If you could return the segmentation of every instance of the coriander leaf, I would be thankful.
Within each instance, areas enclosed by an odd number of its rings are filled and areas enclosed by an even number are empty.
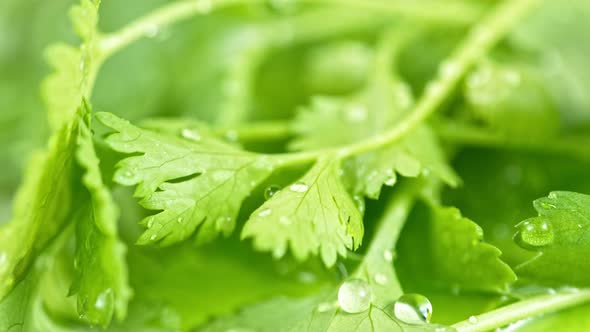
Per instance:
[[[277,298],[245,309],[234,316],[225,317],[204,326],[198,331],[221,331],[229,329],[264,331],[405,331],[453,331],[453,329],[431,324],[415,325],[405,323],[394,316],[391,304],[403,293],[391,263],[391,249],[410,210],[415,193],[411,190],[399,192],[386,210],[376,239],[374,239],[366,256],[347,282],[359,282],[366,287],[372,302],[360,313],[348,313],[339,307],[337,300],[339,291],[337,286],[329,287],[312,296],[300,298]]]
[[[587,236],[590,225],[590,196],[572,192],[551,192],[548,197],[536,200],[533,205],[540,216],[525,220],[517,225],[518,231],[515,235],[515,239],[519,245],[538,254],[517,266],[516,271],[518,275],[534,282],[552,285],[557,284],[566,284],[574,286],[586,286],[590,285],[588,264],[584,263],[590,252],[590,243]]]
[[[0,264],[0,298],[4,297],[26,272],[34,259],[61,230],[68,220],[70,213],[72,194],[71,190],[74,179],[72,173],[78,125],[78,121],[72,121],[51,137],[47,150],[34,155],[25,174],[25,179],[15,199],[13,217],[12,221],[0,228],[0,261],[4,264]]]
[[[499,257],[501,253],[497,248],[483,241],[483,230],[475,223],[467,218],[463,217],[458,209],[439,205],[433,201],[426,205],[419,205],[415,210],[405,228],[402,236],[398,244],[398,254],[399,258],[396,262],[402,281],[411,288],[433,290],[440,289],[448,291],[474,291],[501,292],[506,290],[507,286],[515,281],[516,277],[510,268]]]
[[[99,162],[93,143],[90,125],[90,111],[87,104],[83,103],[79,126],[78,147],[76,153],[76,160],[85,173],[82,178],[82,184],[75,192],[80,193],[75,200],[73,217],[76,228],[76,238],[75,277],[70,290],[71,295],[77,294],[78,311],[81,316],[92,325],[99,325],[106,327],[110,322],[114,313],[120,321],[125,317],[131,292],[127,283],[127,269],[124,255],[126,250],[124,244],[118,239],[117,230],[118,211],[110,192],[105,186],[102,180],[99,166]]]
[[[340,164],[339,160],[333,156],[327,156],[318,161],[300,180],[289,187],[280,191],[253,213],[243,229],[242,238],[253,238],[255,247],[261,250],[272,251],[275,257],[282,257],[289,246],[297,260],[305,260],[311,254],[320,254],[326,265],[331,266],[335,264],[338,255],[346,256],[347,249],[354,250],[360,246],[363,235],[362,215],[347,191],[339,174]]]
[[[97,29],[99,0],[80,0],[80,3],[71,9],[70,16],[76,32],[82,40],[80,48],[61,43],[51,45],[47,50],[47,60],[54,70],[45,80],[42,84],[42,94],[46,103],[50,125],[55,130],[59,129],[72,118],[79,106],[81,98],[88,98],[91,93],[92,87],[101,61],[97,43],[99,36]]]
[[[195,233],[198,241],[207,241],[221,233],[228,235],[233,231],[242,202],[249,196],[253,189],[270,175],[274,166],[266,157],[238,149],[228,144],[209,137],[203,137],[197,140],[171,136],[137,128],[128,122],[108,113],[101,113],[96,115],[103,124],[117,131],[106,139],[107,143],[114,150],[125,153],[140,154],[122,160],[115,175],[115,181],[124,185],[137,185],[135,196],[142,198],[140,204],[149,210],[162,210],[158,214],[145,218],[142,223],[148,228],[139,239],[139,244],[156,243],[168,245],[184,240]]]
[[[345,145],[365,139],[388,129],[409,112],[413,103],[413,97],[407,84],[389,73],[389,68],[395,55],[407,37],[396,33],[386,32],[379,43],[373,66],[374,71],[367,84],[361,91],[353,95],[344,97],[315,97],[310,107],[301,109],[293,125],[293,131],[297,136],[290,148],[297,150],[315,149]],[[379,150],[362,154],[347,161],[346,168],[353,178],[351,186],[354,192],[374,199],[378,198],[383,184],[392,185],[396,183],[396,173],[409,177],[415,177],[430,171],[452,185],[456,185],[458,181],[457,177],[444,160],[444,156],[434,135],[426,125],[422,125],[398,142]]]

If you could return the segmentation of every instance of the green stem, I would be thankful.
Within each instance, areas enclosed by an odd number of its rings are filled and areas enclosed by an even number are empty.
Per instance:
[[[182,0],[163,6],[131,23],[120,30],[103,36],[99,44],[105,58],[108,57],[129,44],[150,34],[153,29],[160,29],[199,14],[208,14],[213,10],[237,4],[264,3],[264,0]],[[437,5],[437,9],[424,11],[424,3],[402,2],[395,2],[382,0],[370,1],[344,0],[304,0],[314,4],[338,5],[361,8],[405,16],[432,22],[467,24],[474,22],[479,16],[481,12],[481,6],[466,5],[461,2],[455,2],[445,5]]]
[[[543,314],[553,312],[584,303],[590,301],[590,290],[582,290],[574,293],[549,295],[541,296],[518,302],[478,316],[474,316],[467,320],[458,323],[452,326],[460,332],[483,332],[493,330],[524,319]]]
[[[518,1],[505,1],[489,16],[474,28],[466,39],[448,60],[442,63],[439,75],[427,85],[425,93],[410,114],[395,127],[391,130],[361,142],[339,149],[338,154],[344,157],[348,157],[379,148],[397,142],[423,122],[440,107],[442,103],[446,100],[460,80],[477,61],[488,53],[491,48],[507,34],[523,15],[530,11],[539,0],[522,0]]]
[[[541,151],[545,153],[562,154],[579,158],[583,160],[590,160],[590,150],[586,147],[590,145],[590,136],[582,137],[558,137],[548,140],[528,139],[519,138],[500,133],[492,132],[477,127],[449,122],[443,121],[436,123],[434,128],[438,135],[444,140],[451,143],[484,147],[499,147],[513,149],[536,151]]]

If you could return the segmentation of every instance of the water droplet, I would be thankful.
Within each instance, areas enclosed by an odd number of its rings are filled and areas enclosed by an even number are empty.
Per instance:
[[[132,173],[134,172],[129,171],[125,171],[123,174],[124,177],[128,178],[132,178],[134,174]]]
[[[155,234],[154,234],[150,236],[150,240],[153,241],[157,239],[157,235]]]
[[[291,221],[289,217],[285,216],[282,216],[279,218],[279,222],[284,225],[291,225],[292,222]]]
[[[177,219],[177,223],[183,223],[184,219],[183,217],[178,217]]]
[[[354,123],[359,123],[365,121],[368,117],[368,113],[367,108],[363,105],[359,104],[355,104],[348,107],[346,113],[346,118],[349,122]]]
[[[146,23],[144,27],[144,32],[147,37],[152,38],[156,37],[157,36],[159,32],[159,26],[153,23]]]
[[[268,200],[271,198],[281,190],[281,187],[277,185],[272,185],[268,187],[267,187],[264,192],[264,197],[267,201]]]
[[[469,323],[473,324],[477,324],[478,322],[478,321],[477,317],[473,316],[470,316],[468,319]]]
[[[404,294],[394,303],[394,315],[400,320],[409,324],[425,324],[429,323],[432,315],[432,306],[429,300],[425,296],[418,294]]]
[[[190,129],[186,128],[181,130],[181,136],[186,139],[197,142],[201,140],[201,136],[199,132],[198,131],[194,129]]]
[[[388,249],[383,252],[383,257],[385,261],[390,263],[393,262],[393,261],[395,257],[395,255],[393,251],[394,250]]]
[[[259,217],[264,217],[269,216],[272,212],[272,210],[270,209],[265,209],[263,210],[262,210],[258,213]]]
[[[197,12],[202,13],[200,14],[205,14],[209,13],[212,9],[213,5],[211,0],[196,0],[196,8]]]
[[[300,193],[304,193],[305,192],[309,189],[307,185],[305,183],[301,182],[296,182],[298,183],[295,183],[290,186],[290,190],[294,192]]]
[[[360,195],[354,195],[353,198],[353,200],[357,208],[361,214],[364,214],[366,207],[364,198]]]
[[[397,180],[397,176],[392,171],[391,175],[387,175],[389,176],[385,179],[384,184],[387,186],[394,186],[396,184]]]
[[[448,61],[447,63],[446,61],[441,64],[439,68],[439,72],[440,76],[444,79],[447,79],[458,75],[460,67],[459,66],[456,62]]]
[[[554,240],[553,226],[549,221],[539,218],[533,218],[525,221],[517,225],[518,231],[515,236],[518,244],[526,248],[534,248],[546,246],[552,244]]]
[[[153,227],[154,221],[154,220],[155,219],[152,218],[148,219],[148,220],[146,225],[148,229]]]
[[[114,298],[113,294],[112,289],[108,288],[103,292],[98,295],[94,304],[95,308],[101,311],[106,311],[106,309],[110,306],[112,306]]]
[[[324,303],[320,303],[317,308],[317,311],[321,313],[330,311],[331,310],[335,308],[335,304],[334,303],[326,302],[322,302]]]
[[[338,293],[338,302],[343,311],[350,313],[359,313],[368,310],[371,304],[371,298],[372,296],[370,286],[365,280],[357,279],[352,279],[344,282],[340,287]]]
[[[386,275],[381,273],[377,273],[374,277],[375,282],[380,285],[386,285],[388,281],[388,280]]]
[[[581,229],[582,227],[583,229],[583,225],[581,224],[577,224],[577,227]]]

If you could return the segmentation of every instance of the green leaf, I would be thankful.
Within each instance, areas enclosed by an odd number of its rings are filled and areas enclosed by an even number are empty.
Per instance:
[[[127,269],[124,255],[126,250],[124,244],[118,239],[116,222],[119,214],[110,192],[105,186],[101,177],[98,158],[93,143],[93,135],[90,128],[90,109],[84,102],[79,123],[78,147],[76,153],[76,160],[84,172],[82,179],[83,187],[78,188],[73,220],[76,226],[76,254],[74,267],[76,271],[70,294],[77,294],[78,312],[85,320],[94,325],[108,326],[114,314],[120,321],[125,317],[127,310],[127,304],[131,295],[131,291],[127,283]]]
[[[42,83],[42,93],[47,109],[50,124],[54,131],[59,129],[73,117],[80,104],[81,98],[89,98],[99,66],[102,61],[98,46],[99,33],[97,29],[98,17],[98,10],[101,0],[80,0],[80,4],[73,7],[70,11],[70,16],[75,29],[82,41],[81,47],[74,47],[70,45],[59,43],[49,46],[46,52],[47,61],[54,70]]]
[[[403,42],[404,36],[394,34],[390,36],[386,35],[380,43],[374,65],[374,73],[365,87],[354,95],[342,97],[315,97],[309,107],[301,109],[293,123],[293,130],[297,137],[291,144],[291,148],[297,150],[309,150],[346,145],[362,140],[389,129],[408,113],[413,105],[413,97],[407,84],[389,73],[390,60]],[[426,125],[422,125],[401,140],[385,148],[359,155],[346,162],[346,167],[353,179],[351,185],[353,192],[375,199],[379,197],[383,185],[394,185],[396,181],[396,173],[409,177],[416,177],[431,172],[453,186],[459,182],[458,178],[447,164],[436,137]]]
[[[299,181],[280,191],[253,213],[244,228],[242,234],[242,238],[253,238],[255,247],[261,250],[272,251],[275,257],[282,257],[289,246],[297,260],[306,260],[310,254],[315,255],[319,253],[326,265],[331,266],[335,264],[338,255],[346,256],[347,249],[354,250],[360,246],[363,235],[362,215],[347,191],[339,174],[340,166],[339,160],[332,156],[328,156],[324,159],[320,159]]]
[[[548,197],[539,199],[534,202],[534,206],[540,216],[525,220],[516,226],[519,230],[514,237],[518,244],[532,251],[538,252],[535,256],[517,266],[516,271],[518,275],[534,282],[551,285],[564,284],[575,286],[590,286],[589,269],[586,258],[590,253],[590,243],[587,236],[587,231],[590,226],[590,196],[572,192],[551,192]]]
[[[0,294],[0,298],[4,297],[10,290],[24,275],[35,258],[62,229],[67,222],[71,212],[72,186],[75,180],[72,175],[78,126],[78,121],[73,121],[56,133],[50,140],[47,151],[37,153],[31,160],[25,175],[25,179],[15,199],[13,217],[12,221],[0,228]]]
[[[204,241],[212,239],[219,233],[229,235],[235,227],[236,219],[243,201],[249,196],[253,189],[266,179],[272,173],[273,165],[263,156],[243,151],[228,144],[209,137],[203,137],[197,141],[162,134],[140,129],[111,114],[101,113],[96,116],[102,123],[118,132],[109,136],[106,141],[113,150],[125,153],[137,153],[141,155],[127,158],[120,162],[115,177],[116,181],[124,185],[137,185],[135,196],[142,198],[140,204],[150,210],[163,211],[142,221],[147,228],[138,241],[142,244],[155,243],[168,245],[181,241],[197,233],[197,240]]]
[[[361,280],[370,290],[371,303],[367,309],[358,313],[347,313],[337,305],[338,286],[329,287],[313,296],[298,298],[278,298],[249,307],[234,316],[223,317],[198,331],[221,331],[229,329],[264,331],[418,331],[453,331],[451,329],[435,325],[413,325],[402,322],[393,315],[392,303],[403,294],[391,263],[391,248],[396,240],[410,210],[415,193],[410,190],[399,192],[387,209],[382,219],[377,238],[374,239],[366,256],[348,280]]]
[[[432,202],[426,206],[419,206],[414,213],[406,227],[398,245],[398,252],[399,260],[395,263],[400,272],[400,277],[408,287],[418,290],[443,290],[455,292],[468,292],[472,291],[497,292],[505,291],[508,285],[516,281],[516,277],[508,265],[499,258],[501,252],[495,247],[483,241],[483,230],[476,223],[462,216],[457,208],[440,206],[436,203]]]

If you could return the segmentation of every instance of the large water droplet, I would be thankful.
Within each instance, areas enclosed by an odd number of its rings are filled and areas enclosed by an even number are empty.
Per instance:
[[[350,313],[359,313],[368,310],[371,304],[371,298],[372,296],[370,286],[365,280],[357,279],[352,279],[343,283],[340,287],[338,293],[338,302],[343,311]]]
[[[264,192],[264,198],[267,200],[271,198],[277,193],[281,190],[281,187],[277,185],[272,185],[268,187],[267,187]]]
[[[197,142],[201,140],[201,136],[199,132],[198,131],[194,129],[190,129],[186,128],[181,130],[181,136],[186,139]]]
[[[429,323],[432,315],[432,306],[429,300],[425,296],[418,294],[404,294],[394,303],[394,315],[400,320],[409,324],[425,324]]]
[[[526,220],[516,226],[519,229],[515,236],[515,239],[518,244],[526,248],[536,248],[546,246],[552,244],[554,240],[553,226],[549,221],[539,218],[535,218]]]
[[[305,183],[301,182],[296,182],[298,183],[295,183],[290,186],[290,190],[294,192],[301,193],[302,193],[306,192],[309,188]]]

